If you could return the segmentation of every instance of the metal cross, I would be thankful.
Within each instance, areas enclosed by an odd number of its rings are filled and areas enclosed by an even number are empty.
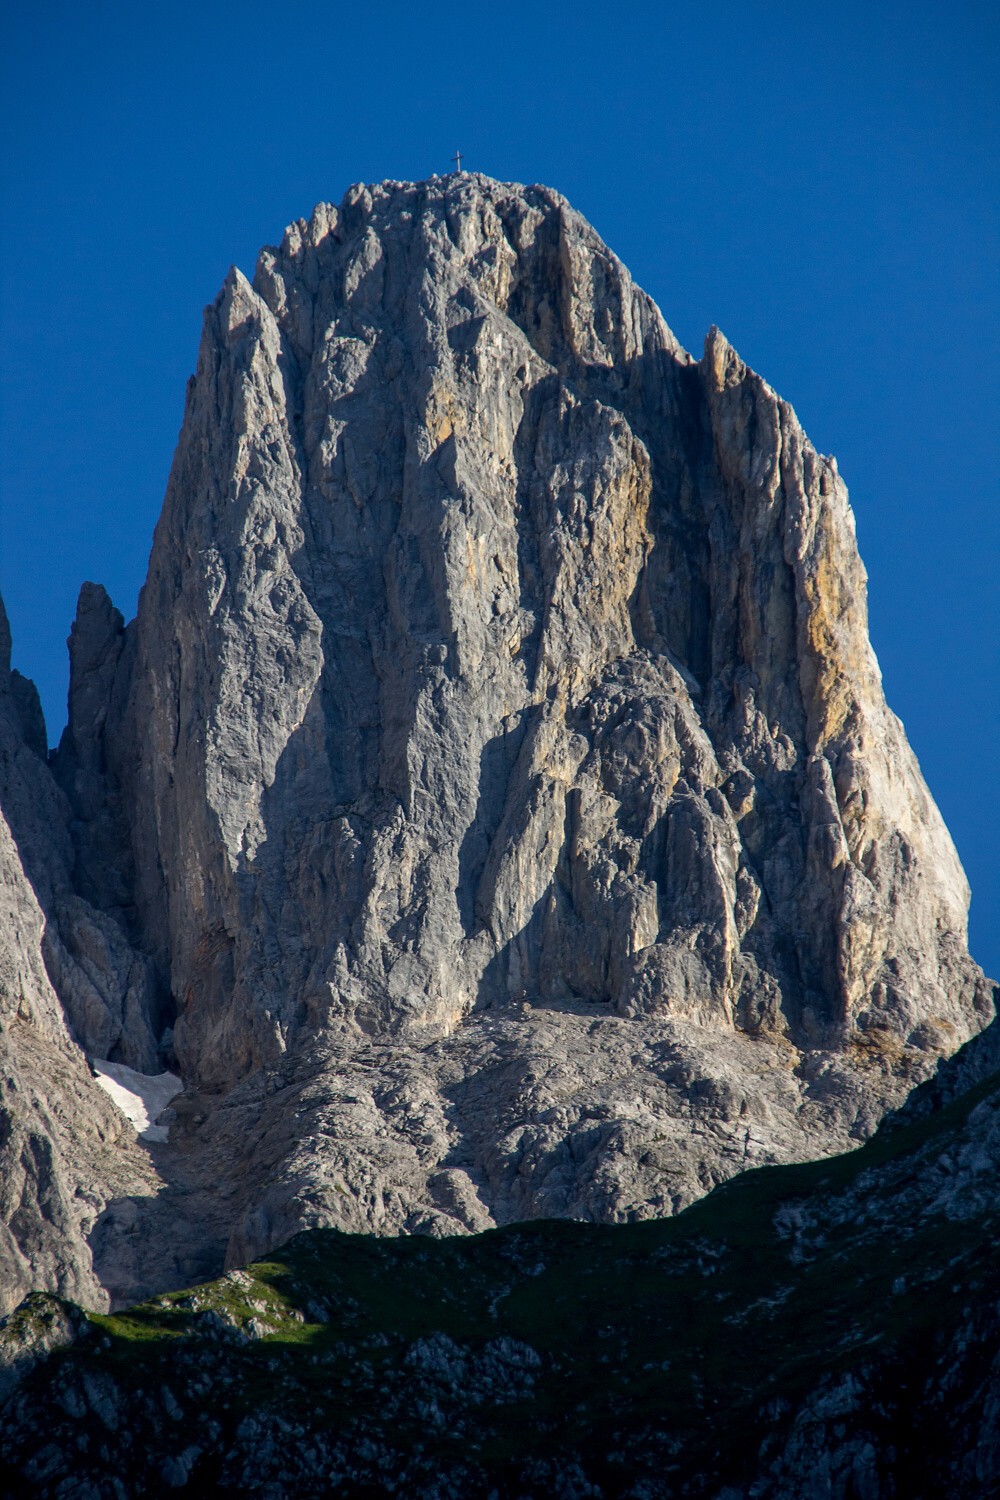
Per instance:
[[[455,163],[456,173],[461,173],[461,163],[462,157],[460,152],[456,151],[455,155],[452,159]]]

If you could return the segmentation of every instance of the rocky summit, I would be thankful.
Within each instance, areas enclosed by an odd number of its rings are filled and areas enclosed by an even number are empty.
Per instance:
[[[589,225],[557,193],[462,173],[423,182],[356,186],[261,253],[252,283],[234,269],[210,309],[137,618],[127,626],[101,588],[85,583],[70,637],[69,727],[51,756],[32,685],[1,664],[0,735],[4,925],[0,938],[0,1311],[41,1289],[105,1309],[241,1267],[308,1228],[443,1236],[547,1217],[611,1223],[670,1216],[744,1168],[825,1156],[866,1140],[887,1110],[993,1016],[992,988],[966,951],[967,886],[953,846],[885,696],[867,632],[864,574],[844,482],[782,401],[713,328],[696,361]],[[153,1129],[137,1134],[86,1060],[140,1080],[169,1071],[184,1083]]]

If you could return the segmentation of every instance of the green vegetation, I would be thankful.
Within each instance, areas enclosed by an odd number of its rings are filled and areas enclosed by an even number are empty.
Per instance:
[[[923,1378],[957,1329],[989,1305],[995,1283],[996,1205],[962,1218],[924,1200],[929,1170],[960,1144],[969,1114],[979,1103],[997,1108],[1000,1082],[996,1076],[937,1114],[879,1136],[854,1153],[824,1162],[749,1172],[674,1219],[615,1227],[557,1221],[513,1225],[468,1239],[376,1239],[322,1230],[301,1234],[272,1259],[111,1316],[93,1316],[75,1345],[52,1354],[22,1383],[21,1410],[38,1401],[68,1411],[62,1439],[76,1466],[102,1462],[102,1402],[72,1396],[86,1374],[133,1437],[131,1493],[157,1493],[162,1480],[137,1455],[175,1453],[191,1440],[198,1482],[224,1493],[268,1477],[300,1494],[321,1494],[336,1470],[345,1494],[376,1494],[388,1474],[409,1474],[407,1493],[424,1494],[422,1474],[455,1474],[462,1495],[507,1478],[513,1489],[554,1462],[576,1466],[606,1495],[624,1494],[645,1474],[657,1494],[714,1492],[725,1482],[737,1483],[769,1445],[778,1452],[791,1424],[818,1390],[849,1376],[894,1395],[890,1403],[865,1399],[864,1421],[889,1452],[908,1442],[917,1465]]]

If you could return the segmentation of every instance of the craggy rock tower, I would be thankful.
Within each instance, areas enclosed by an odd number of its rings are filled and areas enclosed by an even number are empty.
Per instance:
[[[252,285],[235,269],[210,310],[137,620],[126,628],[101,590],[87,586],[71,638],[71,720],[54,765],[73,851],[62,901],[48,900],[52,980],[82,1046],[147,1068],[164,1026],[188,1089],[157,1167],[169,1184],[142,1212],[200,1224],[208,1262],[260,1252],[304,1224],[446,1233],[543,1213],[614,1219],[669,1212],[745,1165],[842,1149],[993,1013],[987,984],[966,951],[967,887],[953,847],[883,690],[867,633],[864,572],[837,463],[813,451],[791,411],[713,329],[696,363],[590,227],[555,192],[465,175],[350,189],[339,208],[322,205],[261,255]],[[103,1285],[134,1288],[190,1273],[190,1266],[126,1266],[113,1204],[89,1241]],[[84,922],[114,933],[116,962],[91,962],[89,1011],[75,979]]]

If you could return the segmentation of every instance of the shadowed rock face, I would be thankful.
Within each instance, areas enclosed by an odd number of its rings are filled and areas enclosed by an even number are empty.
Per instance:
[[[86,1036],[89,1046],[148,1067],[156,1055],[148,1006],[147,963],[133,951],[116,921],[92,907],[73,890],[69,805],[47,769],[45,728],[34,687],[10,668],[10,638],[6,616],[0,603],[0,1269],[0,1316],[34,1288],[49,1288],[98,1308],[109,1300],[93,1270],[88,1234],[109,1201],[127,1196],[145,1200],[159,1186],[147,1156],[135,1145],[135,1134],[93,1081],[78,1042]]]
[[[713,330],[695,363],[595,232],[554,192],[467,175],[354,189],[262,253],[252,285],[235,269],[210,310],[137,621],[125,631],[102,592],[85,590],[72,640],[71,721],[55,769],[73,804],[77,889],[147,956],[178,1009],[172,1044],[189,1087],[170,1149],[231,1195],[229,1260],[260,1252],[304,1224],[445,1232],[549,1213],[611,1220],[672,1211],[748,1163],[821,1154],[868,1134],[886,1108],[993,1013],[987,983],[966,952],[967,887],[952,845],[883,691],[867,635],[864,574],[837,465],[811,449],[792,412]]]
[[[550,1220],[435,1243],[307,1231],[259,1264],[98,1321],[40,1293],[0,1323],[0,1491],[37,1500],[169,1493],[294,1496],[299,1500],[405,1494],[408,1500],[556,1496],[568,1500],[952,1500],[1000,1493],[1000,1325],[995,1248],[1000,1227],[1000,1021],[956,1053],[863,1148],[837,1158],[745,1174],[674,1219],[614,1227]],[[109,1474],[109,1436],[116,1444],[113,1483]]]

